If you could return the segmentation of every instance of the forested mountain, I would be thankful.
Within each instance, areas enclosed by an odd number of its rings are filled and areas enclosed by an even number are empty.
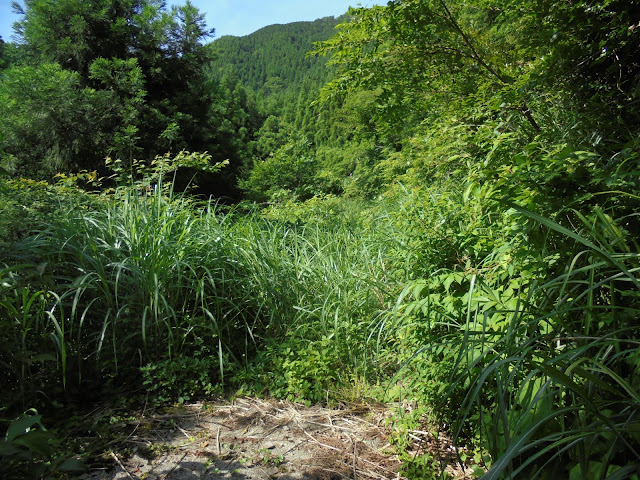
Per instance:
[[[253,94],[264,121],[256,137],[254,156],[244,170],[239,182],[246,196],[255,200],[268,200],[271,195],[280,193],[287,197],[308,198],[325,190],[314,177],[318,170],[315,143],[329,136],[328,131],[330,127],[326,120],[328,110],[320,111],[312,103],[317,100],[321,87],[331,78],[336,69],[328,67],[328,58],[309,55],[315,43],[327,40],[335,33],[335,26],[347,17],[326,17],[310,22],[298,22],[282,25],[271,25],[244,37],[223,37],[214,41],[208,46],[214,59],[210,64],[212,74],[235,78]],[[275,179],[271,173],[261,174],[260,169],[268,169],[273,160],[265,161],[282,155],[296,164],[287,166],[298,173],[286,179]]]
[[[297,104],[295,118],[285,116],[293,132],[281,160],[288,163],[292,157],[307,159],[284,169],[297,172],[298,184],[285,181],[277,188],[278,153],[257,165],[243,185],[249,195],[263,200],[274,194],[300,198],[329,193],[371,197],[399,181],[410,184],[421,183],[427,177],[437,181],[482,165],[469,163],[464,159],[486,157],[485,163],[502,156],[495,152],[511,152],[514,158],[534,161],[533,167],[544,180],[541,184],[555,192],[552,196],[584,190],[586,178],[569,175],[575,169],[586,174],[588,158],[566,160],[563,151],[586,151],[606,157],[613,155],[632,138],[639,122],[636,106],[640,74],[632,53],[638,44],[637,3],[607,2],[607,6],[592,6],[588,1],[569,6],[551,1],[478,7],[473,1],[452,7],[443,2],[401,2],[384,7],[350,10],[349,17],[355,21],[339,24],[336,35],[315,50],[317,54],[328,55],[343,70],[325,86],[319,102],[314,90],[303,105]],[[588,178],[602,187],[604,179]],[[556,167],[555,173],[549,174],[550,163]],[[618,162],[604,162],[612,168]]]
[[[54,8],[44,1],[28,1],[18,31],[22,41],[19,45],[2,43],[0,68],[7,68],[0,89],[4,122],[0,129],[4,136],[5,168],[37,178],[50,178],[59,171],[100,170],[105,156],[118,157],[129,163],[134,159],[149,159],[163,152],[184,149],[210,152],[213,162],[229,160],[228,165],[219,175],[202,177],[201,192],[240,199],[237,184],[240,175],[247,176],[255,160],[268,157],[287,142],[293,130],[311,142],[323,132],[315,118],[318,112],[310,106],[331,74],[326,57],[306,56],[316,42],[328,40],[340,19],[328,17],[314,21],[266,27],[246,37],[224,37],[203,46],[209,34],[198,11],[184,7],[167,11],[152,2],[142,7],[142,3],[132,0],[113,9],[107,6],[94,9],[81,2],[69,2]],[[68,31],[61,17],[70,15],[82,26]],[[27,79],[37,90],[30,95],[23,82]],[[114,22],[115,18],[129,18],[127,25]],[[33,145],[27,152],[19,146],[26,142]],[[27,122],[26,118],[38,118],[38,122]]]
[[[366,94],[352,98],[318,105],[321,88],[335,76],[336,69],[326,56],[313,54],[314,46],[336,34],[336,25],[349,20],[346,15],[338,18],[328,17],[314,21],[268,26],[246,37],[223,37],[207,45],[214,59],[210,64],[212,74],[234,78],[255,95],[256,103],[265,120],[256,138],[255,155],[240,179],[240,185],[248,198],[263,201],[273,199],[308,199],[315,195],[346,193],[351,196],[370,196],[379,191],[379,187],[363,165],[371,165],[383,152],[378,148],[370,130],[371,96]],[[276,172],[281,170],[293,173],[284,176]]]
[[[242,37],[227,36],[214,40],[208,47],[214,59],[211,63],[211,68],[222,71],[232,70],[243,85],[264,97],[299,89],[302,84],[309,82],[317,87],[324,85],[330,76],[325,66],[328,59],[321,57],[309,57],[305,55],[314,48],[314,43],[327,40],[335,33],[334,29],[337,24],[344,21],[344,17],[326,17],[310,22],[296,22],[288,24],[267,26],[249,35]]]

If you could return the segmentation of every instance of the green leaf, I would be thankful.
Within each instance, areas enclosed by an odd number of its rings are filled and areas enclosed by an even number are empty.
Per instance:
[[[604,259],[624,273],[634,284],[636,288],[640,288],[640,281],[618,260],[610,253],[595,245],[591,241],[576,233],[543,216],[514,204],[510,202],[504,202],[509,206],[520,213],[543,225],[564,235],[578,242],[599,253]]]
[[[2,440],[1,442],[0,440],[0,456],[10,456],[23,452],[10,442],[6,440]]]
[[[65,472],[76,472],[85,471],[86,467],[80,460],[74,457],[72,457],[63,461],[57,468],[58,471]]]
[[[33,357],[32,356],[32,361],[35,362],[44,362],[42,363],[49,361],[55,362],[57,360],[53,355],[49,354],[40,354]]]
[[[6,440],[10,442],[14,440],[18,436],[26,434],[30,429],[36,425],[42,426],[41,421],[42,415],[32,415],[24,414],[10,424],[5,436]]]
[[[50,456],[52,452],[52,447],[50,442],[52,439],[52,435],[48,432],[40,430],[31,430],[29,432],[14,439],[13,443],[17,445],[22,445],[30,451],[35,453],[45,458]]]

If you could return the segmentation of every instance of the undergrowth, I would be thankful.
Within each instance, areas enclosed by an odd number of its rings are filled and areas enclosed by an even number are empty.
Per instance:
[[[395,419],[399,432],[403,421],[449,430],[460,445],[488,472],[483,478],[637,478],[640,453],[638,426],[640,367],[638,351],[638,243],[628,230],[636,214],[615,218],[614,211],[594,204],[587,210],[567,210],[554,220],[498,198],[490,187],[396,189],[372,202],[325,197],[267,208],[225,207],[175,192],[165,161],[146,169],[142,166],[110,193],[88,194],[65,187],[37,186],[37,195],[55,196],[55,188],[66,188],[52,214],[35,209],[27,224],[17,226],[15,211],[5,210],[15,230],[3,236],[0,272],[0,357],[3,416],[10,418],[32,406],[73,405],[76,398],[92,399],[122,384],[158,406],[226,393],[269,395],[307,403],[369,398],[382,401],[412,400],[417,406],[415,418]],[[406,457],[405,472],[438,475],[437,458]],[[16,209],[22,194],[6,183],[3,193]],[[401,452],[410,448],[405,438],[395,441]]]

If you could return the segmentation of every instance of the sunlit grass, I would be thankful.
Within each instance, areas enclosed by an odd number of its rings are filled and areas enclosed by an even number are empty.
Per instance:
[[[482,268],[463,273],[444,272],[437,279],[413,282],[401,295],[395,315],[386,321],[422,342],[407,363],[406,369],[424,368],[429,376],[444,384],[439,401],[433,394],[434,387],[427,388],[440,415],[452,422],[452,433],[459,442],[473,443],[488,454],[485,466],[492,467],[483,478],[559,478],[571,474],[572,478],[586,478],[594,472],[602,472],[603,478],[615,472],[615,478],[628,478],[637,472],[640,450],[637,434],[640,397],[637,393],[638,375],[638,332],[640,258],[635,240],[627,236],[615,221],[596,208],[590,220],[580,215],[582,226],[574,231],[529,211],[514,206],[513,213],[533,220],[564,240],[567,253],[573,249],[575,253],[560,276],[514,270],[508,275],[485,278]],[[447,374],[433,374],[433,365],[440,358],[447,362]],[[413,387],[418,391],[426,386],[418,380]]]
[[[143,193],[137,188],[123,188],[95,209],[75,209],[72,203],[66,206],[69,212],[23,242],[12,254],[43,266],[37,281],[46,281],[46,301],[41,306],[38,348],[55,357],[62,388],[81,388],[85,379],[96,375],[131,376],[133,371],[148,364],[172,362],[184,357],[217,358],[218,369],[205,373],[222,386],[229,374],[248,367],[256,353],[269,341],[313,342],[329,340],[336,350],[330,361],[340,366],[344,378],[367,375],[370,357],[366,345],[368,320],[386,306],[387,294],[400,286],[388,281],[384,245],[378,233],[340,217],[297,224],[282,220],[262,218],[259,212],[241,214],[209,203],[197,203],[160,186],[155,191]],[[16,335],[24,331],[32,320],[29,304],[15,318]],[[42,294],[28,290],[27,294],[39,299]]]
[[[296,400],[322,401],[374,391],[384,401],[410,395],[432,421],[444,423],[456,439],[484,455],[488,479],[558,472],[570,464],[574,476],[606,467],[621,478],[634,471],[625,458],[640,464],[638,441],[638,289],[640,268],[637,242],[614,220],[596,207],[589,217],[573,212],[580,226],[573,229],[514,205],[493,213],[489,224],[460,196],[409,193],[370,204],[328,199],[266,212],[241,210],[195,201],[161,186],[150,192],[125,187],[103,200],[66,205],[67,214],[53,218],[35,233],[12,246],[0,273],[0,306],[4,326],[1,338],[4,391],[22,397],[25,408],[43,385],[52,393],[95,388],[98,379],[130,381],[161,401],[179,401],[233,387],[249,393],[267,393]],[[528,222],[545,231],[553,247],[530,248],[525,232]]]

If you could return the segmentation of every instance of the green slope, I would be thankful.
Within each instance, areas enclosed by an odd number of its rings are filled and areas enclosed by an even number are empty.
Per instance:
[[[245,37],[224,36],[214,41],[209,46],[216,59],[210,64],[215,73],[231,69],[244,86],[265,97],[298,90],[305,81],[312,82],[314,86],[321,87],[329,77],[329,71],[326,67],[327,59],[323,57],[307,57],[307,53],[313,48],[314,42],[326,40],[335,33],[334,28],[344,17],[335,18],[330,16],[312,21],[291,23],[282,25],[278,24],[265,27]]]

